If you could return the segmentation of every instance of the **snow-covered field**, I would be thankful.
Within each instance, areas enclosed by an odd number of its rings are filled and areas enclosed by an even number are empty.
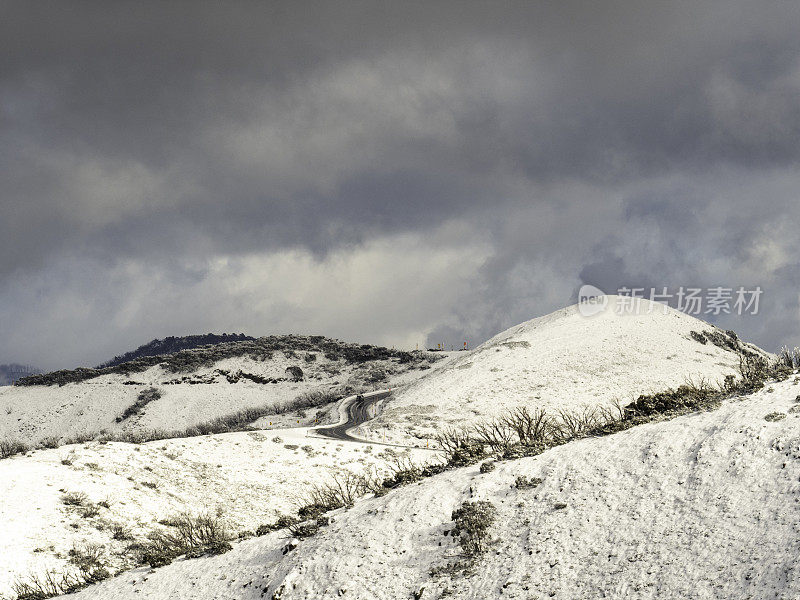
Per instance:
[[[232,532],[253,531],[258,525],[273,523],[279,514],[293,514],[306,488],[344,468],[360,474],[368,469],[383,469],[395,450],[382,446],[307,437],[308,429],[289,429],[277,431],[247,432],[158,441],[140,445],[93,442],[37,452],[0,461],[0,566],[0,594],[9,593],[14,578],[51,569],[64,570],[69,549],[92,543],[105,546],[104,554],[116,569],[130,564],[130,553],[125,550],[132,540],[114,541],[109,526],[114,523],[125,524],[139,541],[162,520],[186,512],[220,514]],[[109,507],[100,506],[98,515],[90,518],[81,517],[80,508],[65,506],[61,497],[68,492],[85,493],[90,503],[108,502]],[[429,451],[408,451],[415,461],[434,459]]]
[[[188,374],[167,372],[160,365],[129,376],[112,374],[61,386],[0,387],[0,439],[15,439],[34,444],[48,436],[69,437],[77,434],[155,429],[178,430],[252,407],[278,406],[306,392],[323,389],[338,389],[347,385],[359,388],[385,387],[408,381],[425,373],[414,365],[400,363],[393,359],[357,364],[329,360],[318,352],[316,361],[309,363],[276,353],[274,357],[263,361],[246,358],[230,358]],[[301,366],[305,379],[299,382],[257,383],[244,378],[232,384],[216,370],[239,371],[267,378],[286,379],[285,371],[288,366]],[[152,386],[158,388],[163,396],[150,403],[137,415],[119,423],[115,422],[136,400],[140,391]],[[313,424],[317,412],[308,410],[306,416],[261,419],[260,427],[268,427],[271,420],[279,426]],[[382,370],[389,377],[385,382],[371,383],[368,378],[376,370]],[[195,381],[209,380],[213,383],[167,383],[187,376]]]
[[[342,597],[356,599],[443,598],[484,600],[488,598],[704,598],[794,599],[800,596],[800,417],[796,399],[800,388],[791,380],[773,385],[752,396],[725,402],[718,410],[645,425],[607,437],[577,441],[549,450],[540,456],[501,463],[490,473],[480,474],[477,466],[456,470],[395,491],[382,498],[360,500],[353,509],[336,513],[332,524],[285,555],[281,551],[287,540],[281,531],[237,544],[231,552],[215,557],[180,561],[161,569],[140,568],[78,593],[76,599],[249,599],[274,598],[279,600]],[[430,575],[430,570],[458,558],[458,548],[446,531],[452,529],[451,512],[465,500],[488,500],[498,509],[490,551],[478,559],[469,576]],[[518,476],[542,478],[538,488],[518,489],[514,484]],[[768,422],[765,415],[778,412],[785,418]]]
[[[470,352],[460,352],[454,360],[397,392],[384,406],[383,416],[371,422],[367,437],[374,438],[387,429],[392,440],[404,440],[409,436],[428,437],[445,426],[458,426],[492,417],[519,405],[555,411],[607,404],[616,400],[625,405],[640,394],[656,392],[685,383],[687,379],[721,382],[726,375],[737,373],[739,354],[710,343],[702,344],[691,338],[691,331],[703,332],[715,330],[708,323],[660,304],[642,300],[637,314],[619,314],[614,310],[617,296],[610,296],[607,311],[590,317],[583,316],[575,305],[526,322],[504,331]]]

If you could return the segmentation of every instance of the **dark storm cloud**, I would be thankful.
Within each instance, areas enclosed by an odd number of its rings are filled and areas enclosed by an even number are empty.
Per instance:
[[[455,220],[462,231],[451,247],[477,239],[491,248],[469,287],[470,294],[441,314],[432,334],[481,339],[501,328],[565,304],[583,280],[612,285],[670,285],[740,278],[743,285],[761,277],[773,286],[777,310],[796,311],[796,285],[787,275],[796,269],[796,233],[782,229],[781,219],[797,217],[794,171],[800,158],[800,41],[796,35],[800,5],[780,2],[643,3],[639,2],[402,3],[6,2],[0,8],[0,281],[6,289],[0,333],[19,341],[14,324],[31,311],[19,286],[34,284],[18,274],[74,273],[62,285],[81,285],[75,300],[104,297],[103,315],[113,319],[122,291],[143,286],[144,272],[120,266],[135,261],[164,271],[164,285],[187,291],[207,278],[214,257],[307,250],[320,261],[343,247],[355,256],[368,241],[409,233],[432,245]],[[28,290],[43,301],[35,310],[69,313],[56,290]],[[783,341],[766,319],[748,328],[765,346]],[[53,343],[44,329],[29,332],[28,356]],[[104,342],[125,351],[130,341],[110,328]],[[20,342],[0,349],[0,359],[19,360]],[[88,340],[74,360],[103,360],[92,351]],[[211,315],[199,312],[186,326],[203,330]],[[274,306],[293,306],[291,299],[274,297]],[[369,319],[386,319],[377,306]],[[98,293],[112,285],[119,293]]]

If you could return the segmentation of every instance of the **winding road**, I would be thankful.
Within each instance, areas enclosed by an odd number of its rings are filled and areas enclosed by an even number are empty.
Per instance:
[[[347,413],[345,421],[332,426],[322,427],[314,429],[313,432],[317,435],[328,438],[360,442],[364,442],[365,440],[350,436],[347,431],[375,417],[369,414],[369,410],[373,405],[387,397],[391,394],[391,389],[388,389],[356,395],[345,399],[342,404],[347,403],[346,408]]]

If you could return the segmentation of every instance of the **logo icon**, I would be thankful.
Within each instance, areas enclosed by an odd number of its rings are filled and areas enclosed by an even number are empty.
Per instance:
[[[609,299],[602,290],[594,286],[586,284],[579,289],[578,298],[578,310],[581,315],[585,317],[591,317],[604,311],[608,305]]]

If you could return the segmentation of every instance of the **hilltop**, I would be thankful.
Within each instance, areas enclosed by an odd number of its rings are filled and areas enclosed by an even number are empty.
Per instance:
[[[642,300],[637,314],[619,314],[613,307],[617,297],[609,296],[609,306],[604,312],[588,317],[582,315],[577,304],[509,328],[473,350],[459,353],[451,361],[397,392],[385,405],[383,414],[371,423],[364,435],[375,436],[385,428],[393,439],[433,436],[444,427],[463,425],[495,416],[517,405],[543,409],[551,412],[580,410],[586,407],[609,406],[615,402],[627,404],[640,395],[678,386],[689,380],[717,383],[738,372],[740,357],[747,354],[770,355],[757,347],[739,340],[735,333],[723,331],[703,321],[663,305]]]

